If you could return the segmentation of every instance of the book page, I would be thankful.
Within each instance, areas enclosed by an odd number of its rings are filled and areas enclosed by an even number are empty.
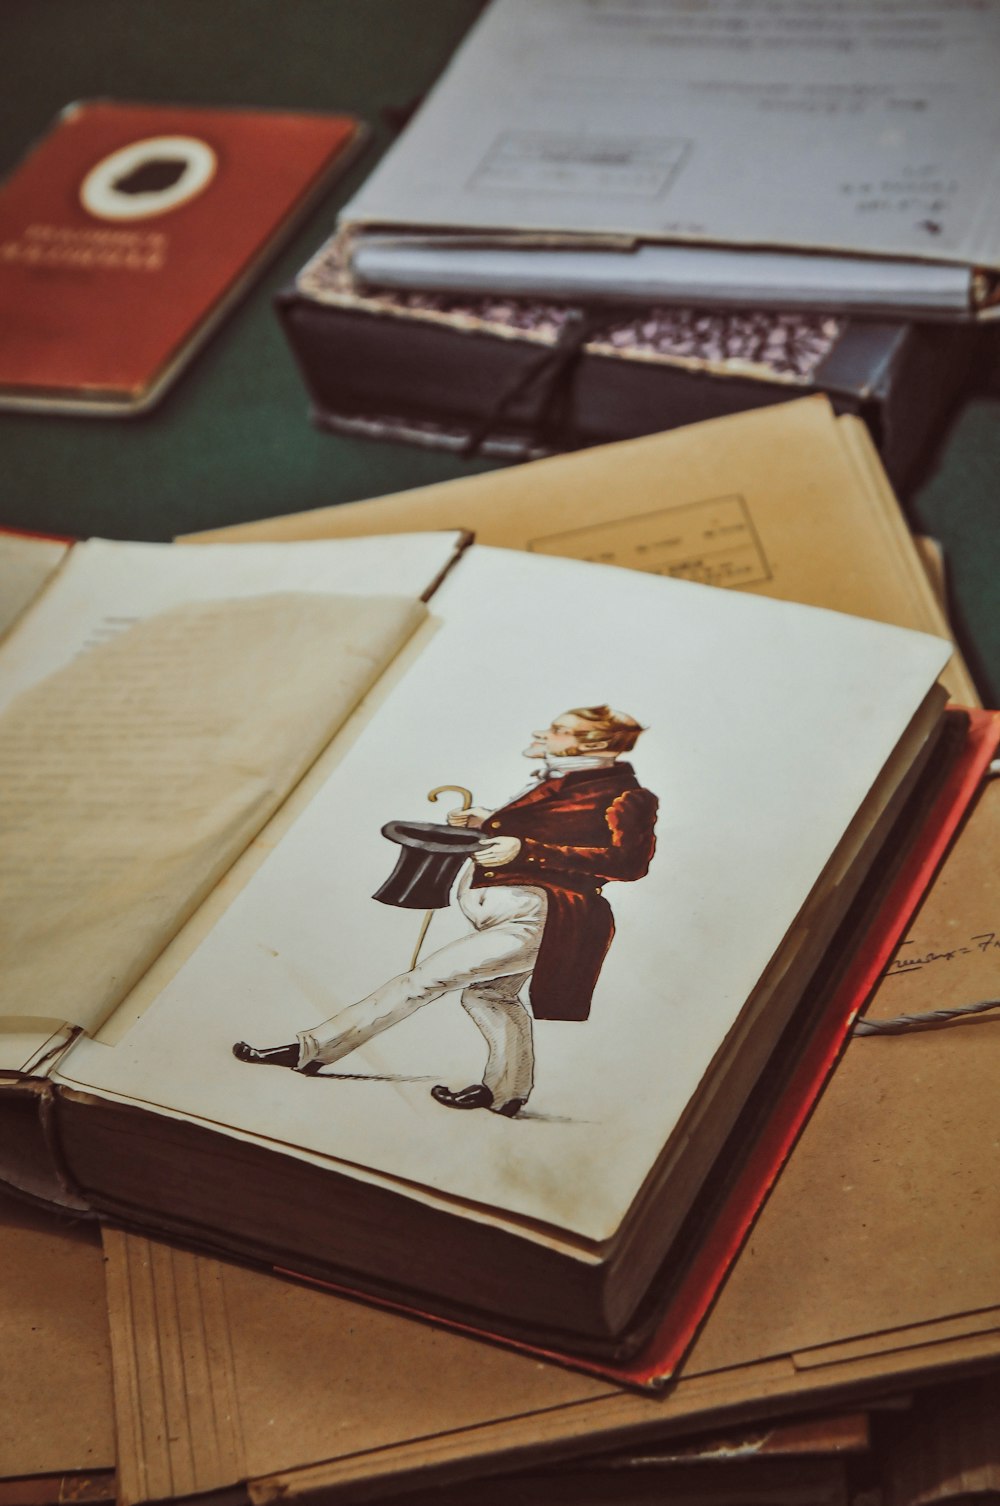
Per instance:
[[[480,543],[623,566],[635,570],[824,607],[946,637],[948,622],[930,587],[906,523],[862,422],[852,417],[835,418],[826,398],[816,397],[693,425],[667,433],[613,444],[385,497],[262,521],[190,537],[189,542],[334,537],[460,525],[471,529]],[[957,650],[941,678],[958,704],[980,704],[970,675]]]
[[[58,569],[70,546],[60,541],[29,536],[0,531],[0,639],[7,632]]]
[[[478,232],[482,241],[512,231],[591,236],[611,245],[634,238],[855,252],[894,257],[995,264],[1000,256],[995,190],[1000,129],[1000,4],[991,0],[901,0],[888,6],[829,5],[823,0],[721,0],[708,8],[675,0],[500,0],[489,7],[408,129],[344,210],[343,223]]]
[[[254,549],[228,546],[213,549],[197,562],[172,545],[92,539],[74,546],[61,570],[57,589],[43,596],[0,647],[0,709],[47,674],[73,661],[80,652],[108,641],[138,621],[181,604],[241,599],[285,591],[319,594],[424,596],[463,544],[457,529],[447,528],[442,532],[393,540],[357,539],[348,547],[332,540],[318,549],[313,541],[296,548],[272,547],[271,541],[255,541]]]
[[[912,534],[887,477],[869,430],[861,419],[846,415],[837,420],[846,453],[856,468],[862,488],[868,499],[873,523],[880,525],[883,533],[882,558],[895,564],[899,595],[911,595],[913,626],[922,625],[926,631],[950,634],[944,551],[937,541]],[[982,701],[969,669],[957,647],[941,677],[952,698],[958,705],[981,706]],[[875,550],[870,563],[875,564],[880,554]],[[903,620],[895,616],[885,616],[883,620]]]
[[[948,654],[946,643],[876,624],[641,574],[473,547],[432,601],[433,636],[215,927],[132,1029],[114,1046],[83,1040],[68,1055],[58,1080],[137,1100],[448,1197],[598,1242],[612,1234],[727,1033]],[[544,1000],[530,952],[540,898],[529,864],[550,854],[524,831],[521,885],[489,887],[508,851],[488,823],[538,785],[539,751],[566,709],[612,703],[644,727],[634,749],[600,777],[622,782],[622,862],[589,884],[578,874],[588,924],[552,970]],[[399,858],[398,824],[444,820],[428,799],[441,786],[456,807],[467,790],[485,813],[480,887],[467,859],[460,863],[456,889],[415,909],[382,892]],[[515,1027],[514,1055],[531,1056],[522,1112],[455,1114],[435,1099],[432,1088],[472,1085],[490,1068],[493,1007]],[[255,1065],[233,1054],[239,1041],[265,1047],[299,1039],[318,1045],[319,1076]],[[608,943],[584,998],[578,956],[594,933]],[[510,990],[491,994],[489,968],[513,936],[517,953],[502,952]],[[407,980],[426,905],[434,911],[420,956],[418,993]],[[372,1034],[350,1032],[391,994],[394,1001]],[[501,922],[481,905],[524,904]],[[488,946],[487,974],[479,972],[478,936]],[[530,972],[533,1021],[520,994]]]
[[[14,1050],[25,1021],[95,1030],[266,821],[427,614],[417,595],[453,553],[453,537],[425,536],[409,551],[406,540],[382,541],[381,548],[345,545],[235,550],[235,580],[226,580],[226,547],[190,568],[194,553],[167,546],[99,546],[81,549],[60,586],[10,644],[2,662],[6,703],[0,717],[0,803],[5,834],[0,870],[4,937],[3,958],[4,1023]],[[386,596],[376,591],[382,580],[408,585],[411,594]],[[302,590],[273,589],[297,577]]]

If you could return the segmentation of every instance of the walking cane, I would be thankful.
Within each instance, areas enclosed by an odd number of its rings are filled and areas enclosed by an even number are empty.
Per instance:
[[[461,805],[457,808],[463,811],[468,809],[472,803],[472,792],[464,787],[453,785],[441,785],[428,792],[427,800],[435,804],[440,795],[449,791],[459,794],[462,798]],[[416,966],[433,914],[433,909],[428,909],[425,913],[410,964],[410,971]]]

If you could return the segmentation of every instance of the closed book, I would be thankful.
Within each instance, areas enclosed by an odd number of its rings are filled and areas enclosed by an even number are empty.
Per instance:
[[[360,124],[349,116],[99,100],[71,104],[0,188],[0,407],[104,415],[135,413],[153,405],[239,297],[267,258],[348,158],[360,137]]]
[[[886,320],[868,321],[813,313],[739,312],[659,306],[627,309],[501,297],[461,297],[361,288],[345,268],[341,244],[336,239],[320,250],[276,304],[304,380],[315,422],[332,430],[516,460],[647,434],[812,394],[826,394],[838,412],[861,415],[873,434],[890,477],[899,490],[912,481],[968,382],[979,347],[975,331],[966,326]]]

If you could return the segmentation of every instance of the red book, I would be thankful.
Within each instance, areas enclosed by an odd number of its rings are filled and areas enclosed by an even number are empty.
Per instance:
[[[0,405],[119,415],[149,408],[247,286],[263,262],[348,158],[362,128],[352,117],[253,110],[95,101],[70,105],[0,190]]]

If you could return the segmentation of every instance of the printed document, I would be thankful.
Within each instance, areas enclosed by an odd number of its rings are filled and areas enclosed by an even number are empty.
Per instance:
[[[708,8],[665,0],[494,0],[410,127],[344,212],[341,223],[361,232],[353,263],[360,277],[406,285],[625,294],[638,281],[635,296],[755,297],[821,302],[824,290],[850,306],[905,306],[912,282],[914,307],[954,309],[988,303],[1000,255],[1000,90],[1000,0],[867,0],[831,6],[818,0],[722,0]],[[712,247],[714,257],[690,263],[634,251]],[[889,265],[870,277],[849,258],[876,258]],[[564,259],[545,271],[551,251]],[[567,267],[566,249],[583,255]],[[512,265],[493,261],[499,247]]]

